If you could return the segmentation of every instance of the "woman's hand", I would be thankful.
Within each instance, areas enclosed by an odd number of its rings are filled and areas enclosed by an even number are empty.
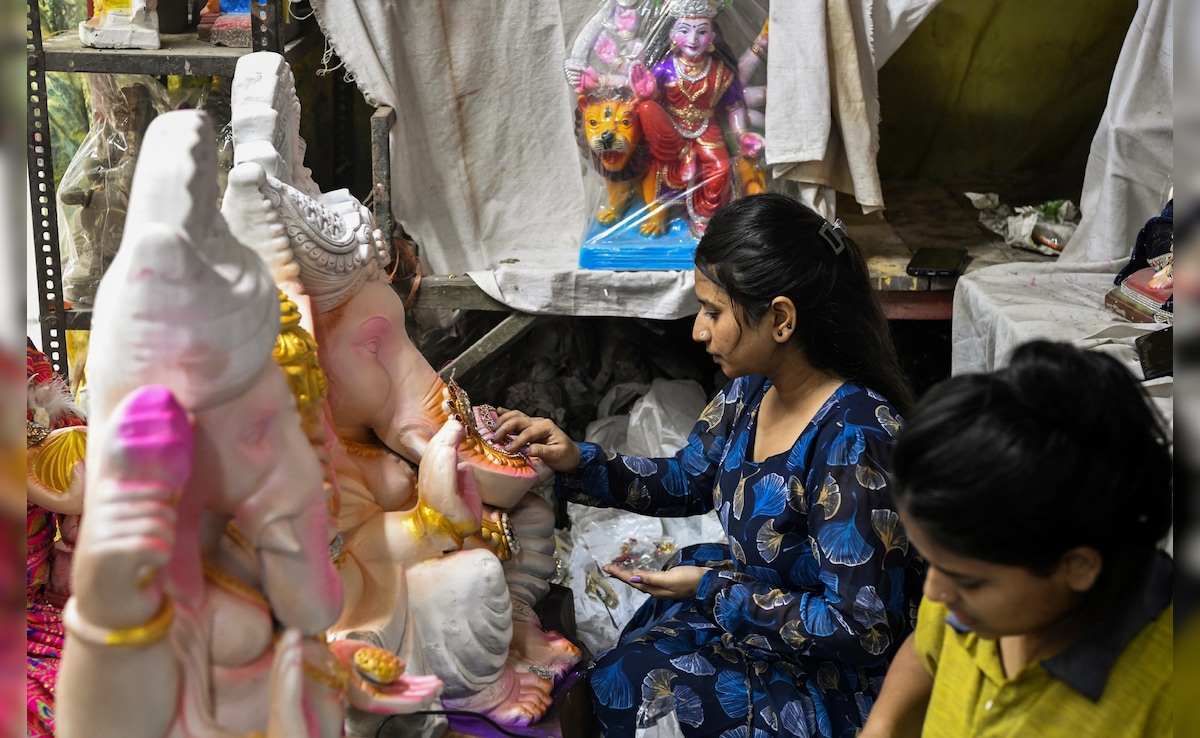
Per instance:
[[[543,418],[531,418],[520,411],[497,408],[499,415],[495,433],[497,439],[511,436],[505,448],[510,451],[523,451],[529,455],[538,459],[556,472],[571,472],[578,469],[581,454],[578,446],[570,437],[550,420]]]
[[[694,598],[701,580],[711,568],[694,566],[678,566],[662,571],[651,571],[639,569],[627,569],[610,564],[602,568],[605,572],[639,590],[661,599],[686,600]]]

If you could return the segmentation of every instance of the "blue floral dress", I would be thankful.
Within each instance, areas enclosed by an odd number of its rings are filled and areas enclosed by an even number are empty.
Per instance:
[[[843,384],[820,409],[789,451],[758,462],[751,461],[760,403],[771,382],[759,375],[732,380],[712,401],[692,431],[688,445],[672,458],[654,459],[608,454],[594,444],[583,443],[580,470],[556,478],[557,496],[577,503],[618,508],[655,516],[687,516],[716,509],[728,540],[684,548],[668,565],[710,566],[693,601],[648,600],[626,627],[617,646],[601,654],[589,673],[597,713],[607,737],[628,736],[673,708],[685,736],[843,738],[862,726],[897,647],[914,627],[923,569],[901,526],[890,491],[890,453],[900,420],[894,407],[876,393],[852,383]]]

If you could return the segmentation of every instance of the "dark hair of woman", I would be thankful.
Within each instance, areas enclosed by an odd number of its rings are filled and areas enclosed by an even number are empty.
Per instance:
[[[1151,564],[1159,541],[1166,535],[1172,523],[1172,465],[1168,438],[1161,419],[1128,369],[1111,356],[1039,340],[1017,348],[1008,367],[992,373],[955,376],[930,389],[906,422],[894,450],[895,494],[904,516],[918,520],[936,544],[959,555],[1048,575],[1066,552],[1081,545],[1095,548],[1102,555],[1102,571],[1078,612],[1098,617],[1132,589]]]
[[[827,222],[816,212],[788,196],[766,193],[737,199],[714,214],[695,252],[697,268],[727,294],[739,314],[739,324],[761,321],[776,296],[788,297],[796,306],[796,337],[810,365],[883,394],[902,414],[912,406],[913,394],[897,359],[887,322],[877,297],[870,284],[865,257],[856,243],[843,233],[820,233]]]

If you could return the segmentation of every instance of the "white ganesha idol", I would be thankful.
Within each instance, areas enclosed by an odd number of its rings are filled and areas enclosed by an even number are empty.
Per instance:
[[[299,134],[299,106],[290,69],[280,55],[262,51],[240,58],[233,86],[235,161],[222,209],[236,235],[261,253],[277,283],[310,319],[320,365],[328,379],[330,420],[337,440],[332,451],[342,493],[338,525],[344,541],[345,560],[340,569],[346,593],[346,609],[331,633],[369,640],[397,653],[412,671],[426,669],[444,682],[443,706],[482,712],[505,724],[526,724],[539,720],[548,708],[553,680],[567,672],[580,658],[579,650],[561,635],[543,630],[533,608],[548,590],[554,567],[553,516],[548,504],[529,491],[537,475],[524,456],[506,451],[490,431],[494,409],[472,405],[462,389],[442,381],[406,334],[403,302],[389,284],[390,247],[365,207],[346,190],[322,193],[303,164],[304,143]],[[352,728],[369,733],[372,723],[351,721]]]
[[[357,667],[373,651],[358,641],[330,649],[323,634],[342,614],[342,584],[328,552],[334,532],[321,462],[304,429],[283,370],[271,359],[281,327],[279,293],[261,260],[233,238],[216,208],[217,169],[215,135],[205,114],[184,110],[161,116],[149,127],[135,176],[122,248],[98,289],[88,366],[92,440],[87,453],[84,515],[74,558],[73,593],[63,618],[68,632],[57,688],[59,736],[321,736],[342,736],[346,703],[389,713],[418,711],[434,702],[441,684],[433,677],[405,675],[398,662],[380,685],[375,671]]]

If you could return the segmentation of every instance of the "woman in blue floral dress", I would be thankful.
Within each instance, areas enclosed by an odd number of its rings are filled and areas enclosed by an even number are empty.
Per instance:
[[[597,713],[607,737],[630,736],[673,710],[684,736],[844,738],[863,725],[895,650],[912,629],[923,570],[901,527],[891,492],[890,453],[902,412],[911,402],[881,310],[869,285],[864,257],[843,230],[787,196],[766,194],[739,199],[716,214],[696,250],[696,291],[701,307],[692,332],[731,380],[715,397],[693,429],[687,446],[672,458],[650,459],[608,453],[592,443],[575,443],[550,421],[505,411],[497,433],[512,433],[511,449],[529,446],[529,454],[557,471],[556,494],[570,501],[657,516],[687,516],[716,509],[727,541],[683,548],[662,572],[607,568],[608,573],[653,596],[626,627],[617,646],[601,654],[589,673]]]

